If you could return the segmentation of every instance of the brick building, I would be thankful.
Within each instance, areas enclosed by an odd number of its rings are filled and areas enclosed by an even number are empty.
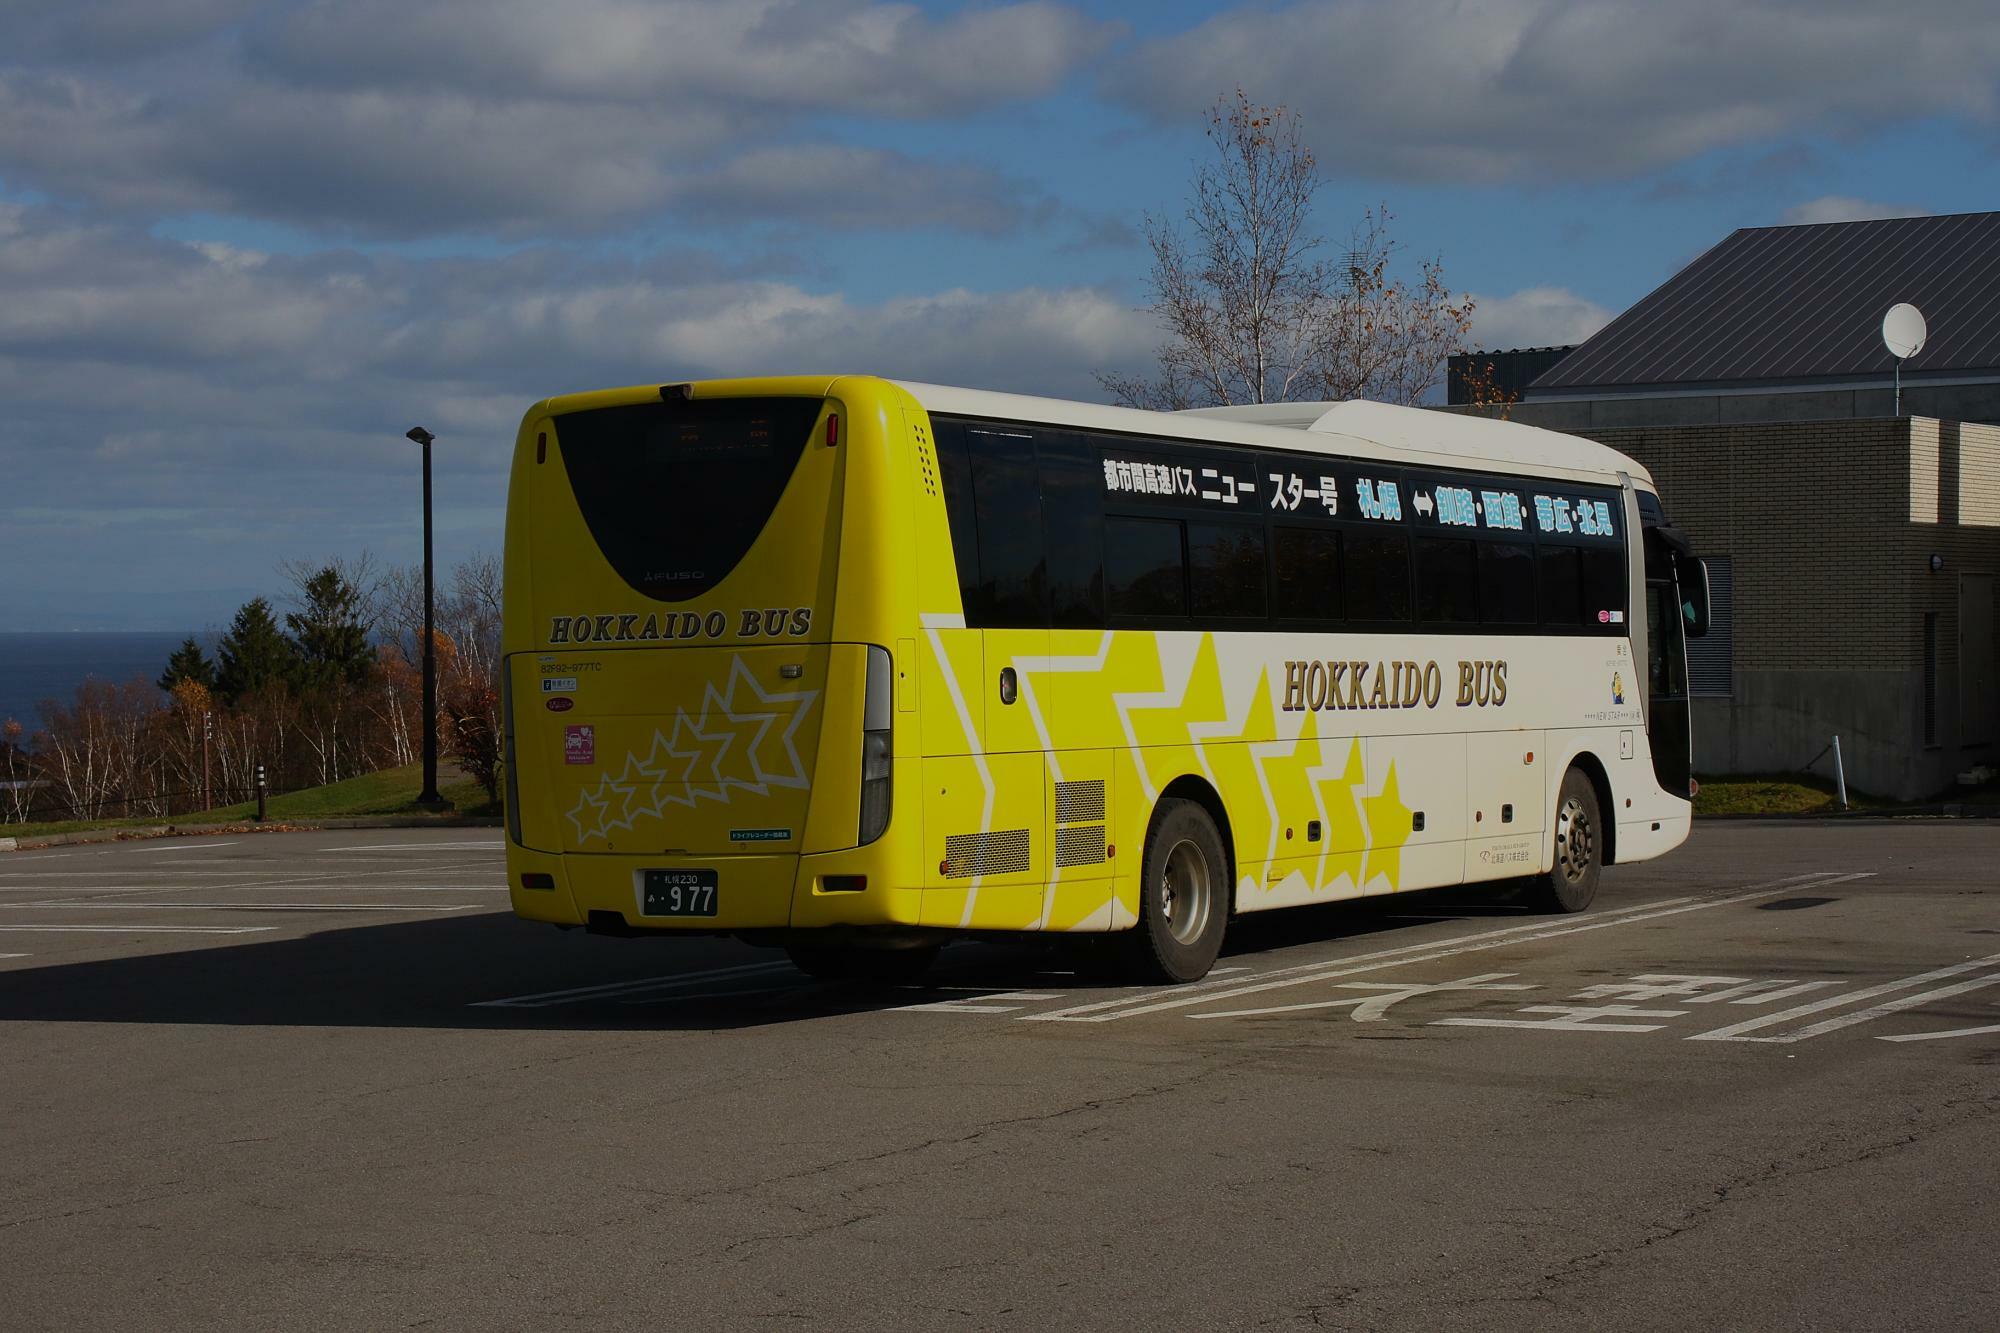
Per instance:
[[[1653,473],[1670,516],[1710,564],[1717,623],[1709,639],[1689,641],[1696,769],[1706,775],[1813,770],[1829,773],[1823,750],[1839,734],[1849,782],[1859,790],[1910,801],[1951,787],[1955,774],[1979,763],[2000,765],[1995,576],[2000,569],[2000,427],[1904,417],[1811,422],[1592,429],[1588,435],[1639,460]]]
[[[1486,378],[1533,371],[1511,419],[1592,438],[1632,455],[1653,471],[1669,514],[1710,561],[1719,622],[1714,636],[1689,645],[1697,771],[1709,775],[1829,769],[1821,755],[1837,733],[1851,784],[1873,794],[1916,800],[1951,788],[1955,775],[1981,763],[2000,767],[1994,583],[2000,571],[2000,212],[1747,229],[1734,232],[1588,340],[1545,364],[1495,352]],[[1903,300],[1917,304],[1929,321],[1929,341],[1900,370],[1902,416],[1896,416],[1897,365],[1879,336],[1883,313]]]

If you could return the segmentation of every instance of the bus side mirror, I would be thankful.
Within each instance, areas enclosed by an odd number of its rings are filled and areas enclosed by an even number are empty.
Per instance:
[[[1710,627],[1710,596],[1708,570],[1704,561],[1690,556],[1681,556],[1676,558],[1676,576],[1685,636],[1691,638],[1705,637]]]

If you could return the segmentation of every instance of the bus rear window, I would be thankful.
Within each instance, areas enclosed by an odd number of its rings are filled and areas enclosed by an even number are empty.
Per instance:
[[[660,600],[683,601],[707,592],[733,569],[761,533],[795,469],[822,403],[806,398],[729,398],[689,401],[680,399],[574,413],[555,419],[564,467],[587,526],[612,567],[637,591]]]

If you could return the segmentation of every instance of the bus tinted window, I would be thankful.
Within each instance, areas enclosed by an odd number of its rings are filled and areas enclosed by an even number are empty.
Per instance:
[[[1588,548],[1580,553],[1581,610],[1584,624],[1603,627],[1609,632],[1623,632],[1627,597],[1625,563],[1622,552],[1616,549]]]
[[[966,430],[977,533],[979,580],[966,607],[968,622],[993,627],[1040,627],[1046,625],[1045,590],[1045,557],[1033,440],[1021,434],[971,427]]]
[[[1409,543],[1403,534],[1350,529],[1343,534],[1342,588],[1347,620],[1358,622],[1408,621],[1411,615]]]
[[[1340,614],[1339,532],[1331,530],[1278,527],[1273,533],[1276,613],[1280,618],[1326,622],[1337,620]]]
[[[1581,551],[1576,547],[1544,546],[1538,550],[1539,605],[1542,624],[1552,626],[1573,626],[1581,623]]]
[[[1534,548],[1524,544],[1481,542],[1479,546],[1479,602],[1481,623],[1504,625],[1532,625],[1536,618],[1536,565]]]
[[[1190,522],[1187,533],[1193,613],[1198,620],[1261,619],[1266,616],[1268,579],[1263,528],[1244,524],[1221,524]]]
[[[822,401],[808,398],[737,398],[686,400],[674,400],[570,413],[556,419],[561,459],[581,513],[598,548],[620,576],[638,592],[667,601],[686,600],[708,591],[734,568],[763,529],[798,464]]]
[[[1105,587],[1109,610],[1113,615],[1143,617],[1185,617],[1187,607],[1181,525],[1177,520],[1110,516],[1105,522]]]
[[[1477,621],[1477,580],[1474,544],[1471,540],[1455,538],[1417,538],[1416,545],[1419,618],[1426,622],[1440,624],[1471,624]]]
[[[1072,433],[1063,432],[1046,435],[1037,445],[1041,490],[1042,518],[1050,599],[1050,625],[1059,628],[1101,628],[1105,623],[1103,552],[1102,472],[1097,450]]]
[[[971,463],[965,445],[963,424],[941,419],[936,424],[936,447],[957,575],[968,618],[972,615],[973,591],[979,583],[977,530],[974,514]],[[969,619],[967,623],[976,625],[978,621]]]

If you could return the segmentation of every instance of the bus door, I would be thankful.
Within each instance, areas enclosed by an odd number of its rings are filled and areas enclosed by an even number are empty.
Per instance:
[[[1048,822],[1044,716],[1024,680],[1027,666],[1047,656],[1046,583],[1033,441],[997,427],[987,430],[939,422],[937,444],[966,626],[934,629],[926,634],[927,676],[949,673],[956,690],[951,721],[964,738],[940,752],[926,744],[926,866],[925,925],[1032,930],[1044,920]]]
[[[1647,733],[1657,780],[1662,790],[1685,798],[1692,792],[1692,739],[1685,638],[1706,633],[1708,613],[1706,569],[1692,554],[1684,537],[1669,526],[1659,525],[1645,528],[1647,639]]]

